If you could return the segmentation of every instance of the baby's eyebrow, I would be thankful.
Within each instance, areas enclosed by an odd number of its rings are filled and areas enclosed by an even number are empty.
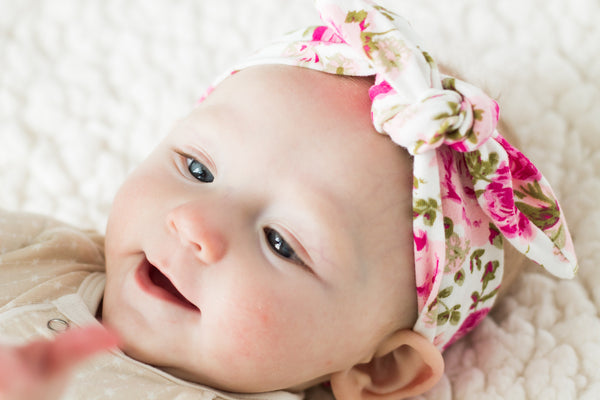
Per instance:
[[[193,117],[185,120],[185,127],[190,130],[194,133],[198,135],[202,135],[202,129],[209,128],[218,129],[219,133],[222,130],[227,131],[228,125],[227,119],[219,117],[220,113],[215,110],[215,112],[208,112],[205,110],[198,110],[198,112],[193,115]]]
[[[341,268],[349,268],[350,263],[341,262],[348,259],[358,259],[357,248],[354,244],[353,230],[351,220],[351,216],[341,204],[343,199],[339,198],[327,185],[300,181],[296,190],[289,191],[289,193],[302,193],[303,200],[297,199],[301,204],[299,206],[306,211],[302,213],[302,222],[298,224],[299,233],[303,237],[299,239],[315,263],[318,263],[325,273],[333,275],[339,273]],[[345,272],[359,273],[359,271],[343,271]]]
[[[210,112],[206,110],[197,109],[193,114],[181,120],[177,127],[177,129],[185,140],[192,145],[202,143],[203,147],[209,147],[208,150],[217,149],[222,145],[222,139],[228,137],[235,130],[235,126],[230,119],[220,117],[221,112],[216,111],[216,107],[211,107],[211,111],[214,108],[215,112]]]

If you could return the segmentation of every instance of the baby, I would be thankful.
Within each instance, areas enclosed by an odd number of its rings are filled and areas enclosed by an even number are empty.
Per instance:
[[[123,398],[154,398],[295,399],[308,389],[326,383],[337,399],[402,399],[428,391],[444,373],[442,351],[477,325],[489,311],[502,285],[509,286],[503,269],[518,270],[521,252],[559,277],[571,278],[577,269],[572,243],[559,205],[539,170],[497,132],[498,105],[475,87],[440,73],[433,59],[419,47],[412,29],[399,17],[368,1],[317,1],[324,24],[290,34],[223,77],[190,114],[181,120],[120,188],[110,213],[103,252],[102,238],[38,216],[1,215],[1,282],[12,281],[0,296],[0,336],[30,339],[73,327],[54,339],[0,349],[0,393],[9,398],[90,398],[111,392]],[[74,364],[103,349],[113,349],[80,365],[71,375]]]

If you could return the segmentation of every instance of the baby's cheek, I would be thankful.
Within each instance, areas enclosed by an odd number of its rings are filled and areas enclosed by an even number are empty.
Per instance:
[[[275,308],[271,302],[265,301],[257,301],[254,299],[249,301],[245,301],[238,305],[232,312],[228,321],[223,321],[229,328],[229,332],[231,347],[238,356],[254,360],[258,357],[265,357],[269,350],[277,347],[281,339],[277,325],[279,325],[279,319],[276,315]]]
[[[237,376],[238,381],[244,380],[250,382],[260,376],[262,383],[277,385],[283,382],[289,383],[290,376],[297,376],[296,370],[299,364],[307,364],[309,359],[314,362],[314,350],[311,341],[315,327],[319,326],[315,316],[320,315],[321,307],[311,306],[311,296],[303,296],[304,292],[281,282],[274,282],[272,278],[255,273],[254,275],[245,274],[242,280],[239,275],[229,276],[227,288],[219,291],[220,296],[212,298],[219,302],[217,314],[211,314],[211,318],[216,315],[216,326],[211,324],[215,329],[211,329],[211,351],[223,368],[227,366],[228,373]]]

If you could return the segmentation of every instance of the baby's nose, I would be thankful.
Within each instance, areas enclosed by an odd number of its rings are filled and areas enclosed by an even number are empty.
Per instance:
[[[189,248],[199,260],[206,264],[212,264],[220,260],[225,254],[227,250],[227,243],[225,235],[220,228],[220,224],[204,210],[196,204],[192,203],[186,203],[171,210],[167,216],[167,227],[168,231],[177,236],[182,245]]]

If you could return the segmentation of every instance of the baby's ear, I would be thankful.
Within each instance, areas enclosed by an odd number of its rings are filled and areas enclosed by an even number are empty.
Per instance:
[[[358,364],[347,370],[336,373],[331,376],[331,386],[337,400],[398,400],[424,393],[436,384],[443,374],[444,368],[443,358],[439,350],[429,341],[419,334],[409,329],[404,329],[396,332],[382,342],[369,362],[364,364]]]

